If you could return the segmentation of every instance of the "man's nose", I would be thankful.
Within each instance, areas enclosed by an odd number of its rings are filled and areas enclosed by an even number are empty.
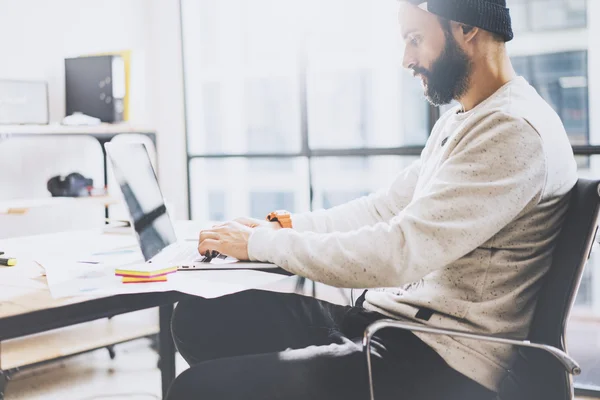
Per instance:
[[[417,64],[417,63],[414,57],[406,50],[405,49],[403,60],[403,67],[407,69],[414,69],[414,68]]]

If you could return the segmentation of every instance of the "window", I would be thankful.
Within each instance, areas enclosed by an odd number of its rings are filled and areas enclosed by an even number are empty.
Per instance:
[[[207,192],[208,200],[208,219],[211,221],[224,221],[226,218],[225,210],[226,206],[226,195],[224,191],[211,191]]]
[[[561,118],[573,145],[589,145],[588,88],[587,51],[577,51],[518,57],[513,57],[514,66],[518,73],[526,78],[537,90],[544,99],[551,105]]]
[[[278,209],[286,209],[292,212],[308,210],[310,206],[308,164],[305,158],[301,157],[278,159],[274,158],[258,159],[240,157],[214,158],[197,158],[190,160],[190,183],[191,215],[194,219],[206,221],[222,221],[244,216],[263,218],[271,211]]]
[[[260,78],[247,80],[245,86],[245,113],[247,120],[247,148],[249,153],[280,153],[293,152],[299,148],[300,129],[297,91],[294,80],[287,78]]]
[[[250,199],[251,204],[250,209],[250,216],[262,219],[272,211],[277,210],[286,210],[293,211],[295,210],[294,199],[294,192],[250,192]]]
[[[508,5],[511,9],[514,28],[515,32],[534,31],[542,31],[573,28],[583,28],[587,26],[587,0],[508,0]]]
[[[181,0],[184,57],[188,153],[192,155],[266,153],[298,153],[301,147],[300,124],[300,93],[296,39],[297,34],[294,2],[290,0]]]
[[[312,165],[314,196],[314,208],[330,208],[376,191],[382,188],[389,186],[398,173],[419,157],[383,156],[372,156],[368,157],[326,157],[315,159]],[[355,168],[348,168],[348,162]]]
[[[421,84],[402,68],[403,46],[397,23],[397,1],[329,0],[181,0],[190,190],[190,212],[193,219],[228,219],[243,215],[262,217],[272,209],[287,208],[293,211],[332,207],[371,192],[388,184],[398,172],[418,156],[431,130],[429,119],[437,113],[425,101]],[[600,15],[588,15],[588,0],[508,0],[516,33],[512,56],[517,71],[526,77],[561,116],[574,146],[587,146],[599,140],[593,129],[595,101],[589,88],[594,82],[595,69],[587,66],[596,56],[586,45],[595,39],[588,31],[588,20],[600,19]],[[600,373],[594,372],[594,359],[600,359],[600,328],[600,274],[596,265],[600,257],[595,253],[586,274],[569,327],[571,352],[584,365],[584,375],[576,378],[576,383],[600,387]],[[578,157],[581,175],[600,176],[600,157]]]
[[[430,132],[428,121],[429,106],[423,96],[422,84],[402,68],[403,46],[397,19],[397,2],[393,0],[372,2],[356,0],[312,0],[304,3],[310,5],[308,18],[310,22],[305,39],[309,144],[312,149],[342,149],[395,148],[413,145],[424,145]]]
[[[181,0],[190,188],[190,216],[195,219],[213,220],[234,218],[243,215],[262,217],[274,209],[305,211],[313,208],[330,207],[366,194],[386,184],[414,155],[418,155],[429,135],[429,107],[422,95],[422,86],[401,65],[403,50],[397,19],[397,4],[395,0],[372,3],[359,0],[309,0],[302,2],[287,0]],[[347,180],[335,179],[341,169],[354,178]]]
[[[309,84],[309,120],[310,146],[314,148],[340,148],[367,147],[371,130],[369,123],[372,123],[371,113],[368,108],[371,104],[372,80],[369,71],[363,70],[339,71],[326,73],[314,74]]]

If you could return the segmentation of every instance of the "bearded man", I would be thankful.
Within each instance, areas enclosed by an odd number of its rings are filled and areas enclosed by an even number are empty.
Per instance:
[[[291,215],[283,212],[272,212],[268,222],[244,218],[200,232],[199,253],[215,251],[241,259],[274,263],[294,274],[334,286],[350,288],[369,288],[354,306],[343,306],[293,294],[250,291],[213,300],[195,299],[180,303],[174,313],[173,332],[177,347],[191,366],[173,384],[168,399],[365,400],[369,395],[366,365],[360,341],[365,327],[379,319],[392,318],[433,327],[518,338],[527,337],[540,284],[551,263],[552,251],[567,209],[570,191],[577,181],[575,160],[561,119],[524,78],[516,75],[504,44],[513,38],[510,15],[505,0],[402,0],[398,19],[406,45],[403,64],[422,80],[425,95],[432,104],[441,105],[455,100],[459,104],[444,114],[435,125],[419,160],[400,172],[391,186],[371,195],[331,209]],[[446,400],[492,399],[516,353],[510,346],[442,336],[383,330],[375,338],[373,357],[376,399]]]

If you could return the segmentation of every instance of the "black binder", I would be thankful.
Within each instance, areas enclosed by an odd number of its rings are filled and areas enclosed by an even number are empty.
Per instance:
[[[98,118],[103,122],[111,123],[123,121],[124,107],[124,100],[126,92],[125,73],[125,63],[119,55],[106,55],[104,56],[95,56],[71,58],[65,60],[66,102],[66,112],[67,116],[77,112]]]

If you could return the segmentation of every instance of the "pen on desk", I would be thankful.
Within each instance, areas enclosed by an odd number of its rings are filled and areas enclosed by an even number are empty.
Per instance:
[[[0,255],[6,254],[2,251],[0,251]]]
[[[0,258],[0,265],[7,266],[14,266],[17,264],[17,260],[14,258]]]

